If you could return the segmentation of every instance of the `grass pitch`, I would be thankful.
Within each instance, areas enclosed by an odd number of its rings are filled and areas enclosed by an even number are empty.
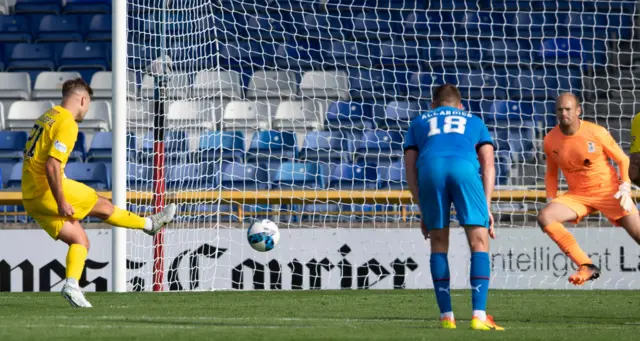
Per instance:
[[[0,340],[92,340],[306,340],[573,340],[640,340],[640,291],[506,291],[494,290],[490,292],[489,311],[507,330],[503,332],[480,332],[468,330],[470,314],[470,294],[468,290],[454,291],[453,304],[458,321],[458,330],[441,330],[436,320],[438,310],[431,290],[359,290],[349,291],[162,293],[129,293],[125,294],[91,293],[86,295],[95,308],[86,310],[74,309],[57,293],[0,293]]]

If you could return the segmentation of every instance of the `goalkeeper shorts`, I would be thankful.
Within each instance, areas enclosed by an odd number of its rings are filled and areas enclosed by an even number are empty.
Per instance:
[[[23,204],[26,211],[52,238],[57,240],[58,235],[65,221],[76,220],[80,220],[86,217],[97,203],[98,196],[95,190],[83,184],[70,179],[63,178],[63,193],[66,200],[74,209],[74,213],[73,217],[63,217],[59,216],[57,203],[50,190],[46,192],[41,196],[36,198],[23,200]]]
[[[596,211],[600,211],[613,224],[618,226],[617,221],[625,216],[632,214],[638,214],[635,206],[631,212],[627,212],[621,207],[619,199],[613,198],[618,189],[613,189],[596,193],[586,193],[568,192],[554,199],[552,202],[564,205],[570,208],[577,214],[577,219],[571,222],[577,224],[585,217]]]

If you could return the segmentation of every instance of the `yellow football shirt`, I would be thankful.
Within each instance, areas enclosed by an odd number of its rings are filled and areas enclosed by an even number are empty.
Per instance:
[[[640,113],[639,113],[637,114],[636,114],[632,121],[631,128],[631,133],[632,141],[630,149],[630,153],[636,153],[640,152]]]
[[[22,193],[23,199],[28,199],[37,198],[49,190],[49,186],[45,171],[45,165],[50,155],[59,160],[62,164],[62,173],[73,149],[78,135],[78,126],[70,112],[60,106],[55,106],[37,119],[31,131],[26,144],[24,152],[24,162],[22,174]]]

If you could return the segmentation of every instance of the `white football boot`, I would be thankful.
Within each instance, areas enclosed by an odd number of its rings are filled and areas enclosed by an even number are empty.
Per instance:
[[[172,203],[168,205],[160,212],[156,214],[149,216],[149,218],[152,222],[152,226],[151,230],[142,230],[147,234],[152,236],[158,233],[166,224],[170,223],[174,219],[176,212],[176,205]]]
[[[86,299],[83,293],[78,286],[73,285],[68,283],[66,283],[63,287],[61,291],[62,296],[74,307],[91,308],[92,306]]]

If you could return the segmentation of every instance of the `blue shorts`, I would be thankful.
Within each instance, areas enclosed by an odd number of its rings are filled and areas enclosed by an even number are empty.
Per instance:
[[[488,210],[481,178],[476,167],[471,161],[454,157],[439,157],[428,160],[427,165],[421,165],[418,171],[418,182],[421,212],[427,229],[440,229],[449,226],[451,204],[453,203],[459,223],[463,226],[480,226],[489,227],[489,221]]]

